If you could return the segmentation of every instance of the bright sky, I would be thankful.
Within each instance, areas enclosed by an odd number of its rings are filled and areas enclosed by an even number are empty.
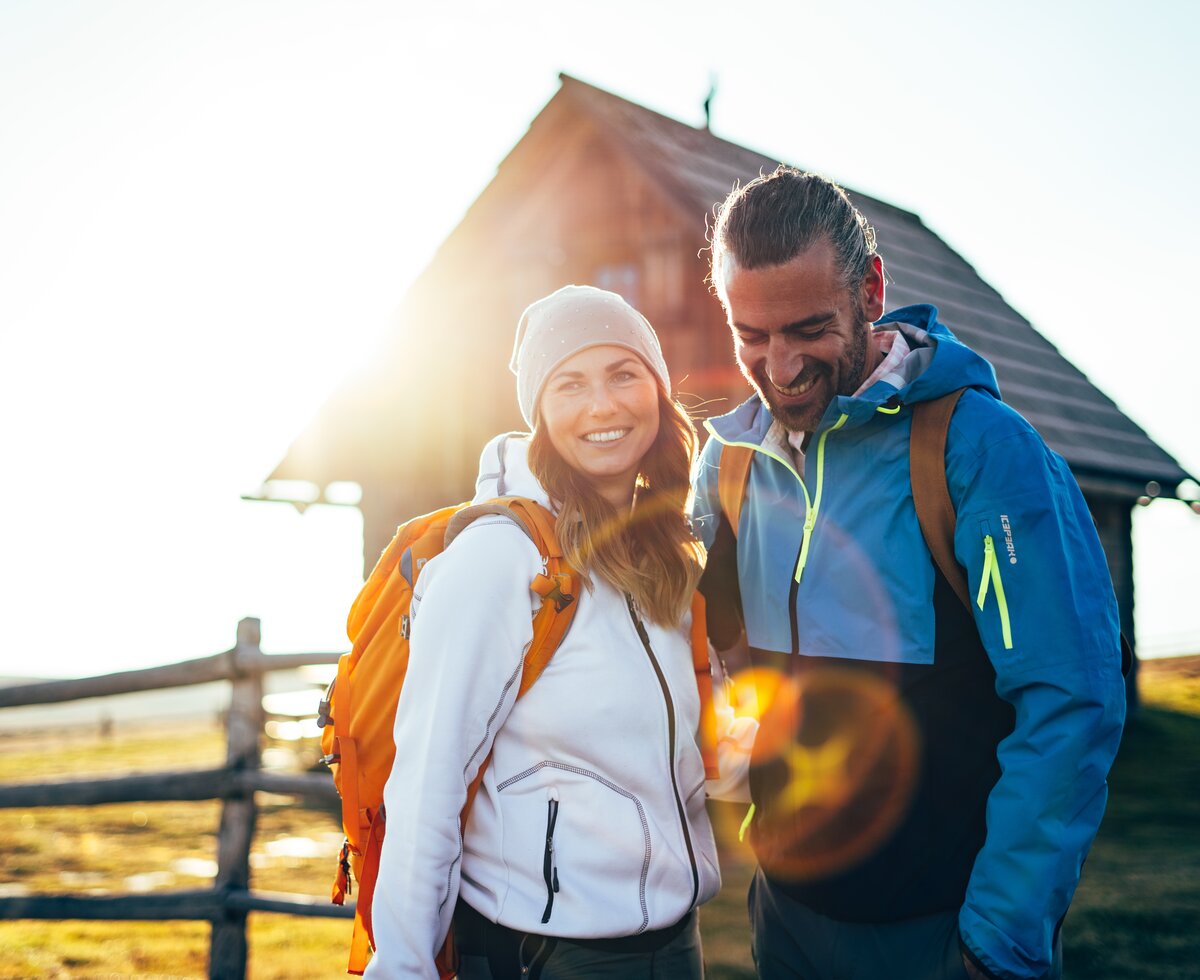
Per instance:
[[[343,615],[360,582],[361,521],[353,508],[313,507],[302,517],[289,507],[245,502],[344,374],[371,354],[409,284],[567,73],[693,124],[714,71],[719,79],[712,126],[719,134],[916,211],[1188,470],[1200,473],[1200,443],[1191,341],[1200,196],[1194,186],[1200,89],[1194,64],[1200,5],[1165,0],[1141,5],[1089,2],[786,4],[739,16],[731,3],[547,2],[424,4],[232,0],[196,3],[5,0],[0,5],[0,531],[0,674],[83,675],[201,656],[230,646],[238,617],[259,615],[268,651],[344,649]],[[1200,651],[1197,580],[1200,516],[1164,500],[1136,514],[1138,637],[1144,653]]]

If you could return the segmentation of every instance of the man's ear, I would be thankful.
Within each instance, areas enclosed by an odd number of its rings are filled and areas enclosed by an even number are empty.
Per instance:
[[[884,310],[885,288],[885,280],[882,261],[878,255],[872,255],[870,259],[860,287],[860,299],[867,321],[872,323],[882,317]]]

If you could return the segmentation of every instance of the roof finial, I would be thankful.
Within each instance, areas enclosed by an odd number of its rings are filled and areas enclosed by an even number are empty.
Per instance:
[[[708,92],[704,100],[703,105],[705,120],[705,130],[711,130],[711,106],[715,96],[717,88],[717,76],[715,72],[710,72],[709,80],[710,84]]]

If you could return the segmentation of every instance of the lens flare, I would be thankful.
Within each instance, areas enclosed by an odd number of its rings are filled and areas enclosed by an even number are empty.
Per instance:
[[[762,669],[740,674],[735,683],[752,684],[758,699],[760,726],[752,760],[751,781],[757,808],[752,838],[759,861],[773,877],[807,881],[849,868],[866,857],[890,834],[906,811],[919,771],[919,735],[910,712],[890,682],[869,672],[850,668],[816,666],[791,677]]]

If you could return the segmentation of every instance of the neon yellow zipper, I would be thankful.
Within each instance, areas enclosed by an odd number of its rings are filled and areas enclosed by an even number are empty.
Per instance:
[[[984,538],[984,558],[982,574],[976,600],[979,609],[983,610],[990,583],[993,586],[999,611],[1005,650],[1013,648],[1009,613],[993,539],[989,533]]]
[[[801,549],[794,578],[797,583],[801,582],[802,575],[807,562],[812,532],[818,515],[823,493],[823,475],[825,442],[830,433],[840,428],[848,419],[848,415],[843,414],[835,424],[821,434],[818,441],[817,454],[817,474],[815,495],[807,509],[804,525]],[[805,490],[806,504],[808,495]]]
[[[842,427],[848,420],[848,414],[842,414],[836,423],[820,435],[817,445],[817,474],[815,495],[811,497],[805,484],[797,472],[793,463],[757,444],[727,441],[719,436],[708,421],[704,423],[707,430],[722,444],[747,447],[779,462],[792,472],[800,486],[805,499],[806,511],[801,549],[794,577],[796,583],[800,582],[808,558],[811,536],[819,512],[823,491],[823,476],[825,441],[830,433]]]
[[[739,842],[744,842],[746,834],[751,826],[756,810],[755,804],[751,803],[739,828],[738,837]]]

